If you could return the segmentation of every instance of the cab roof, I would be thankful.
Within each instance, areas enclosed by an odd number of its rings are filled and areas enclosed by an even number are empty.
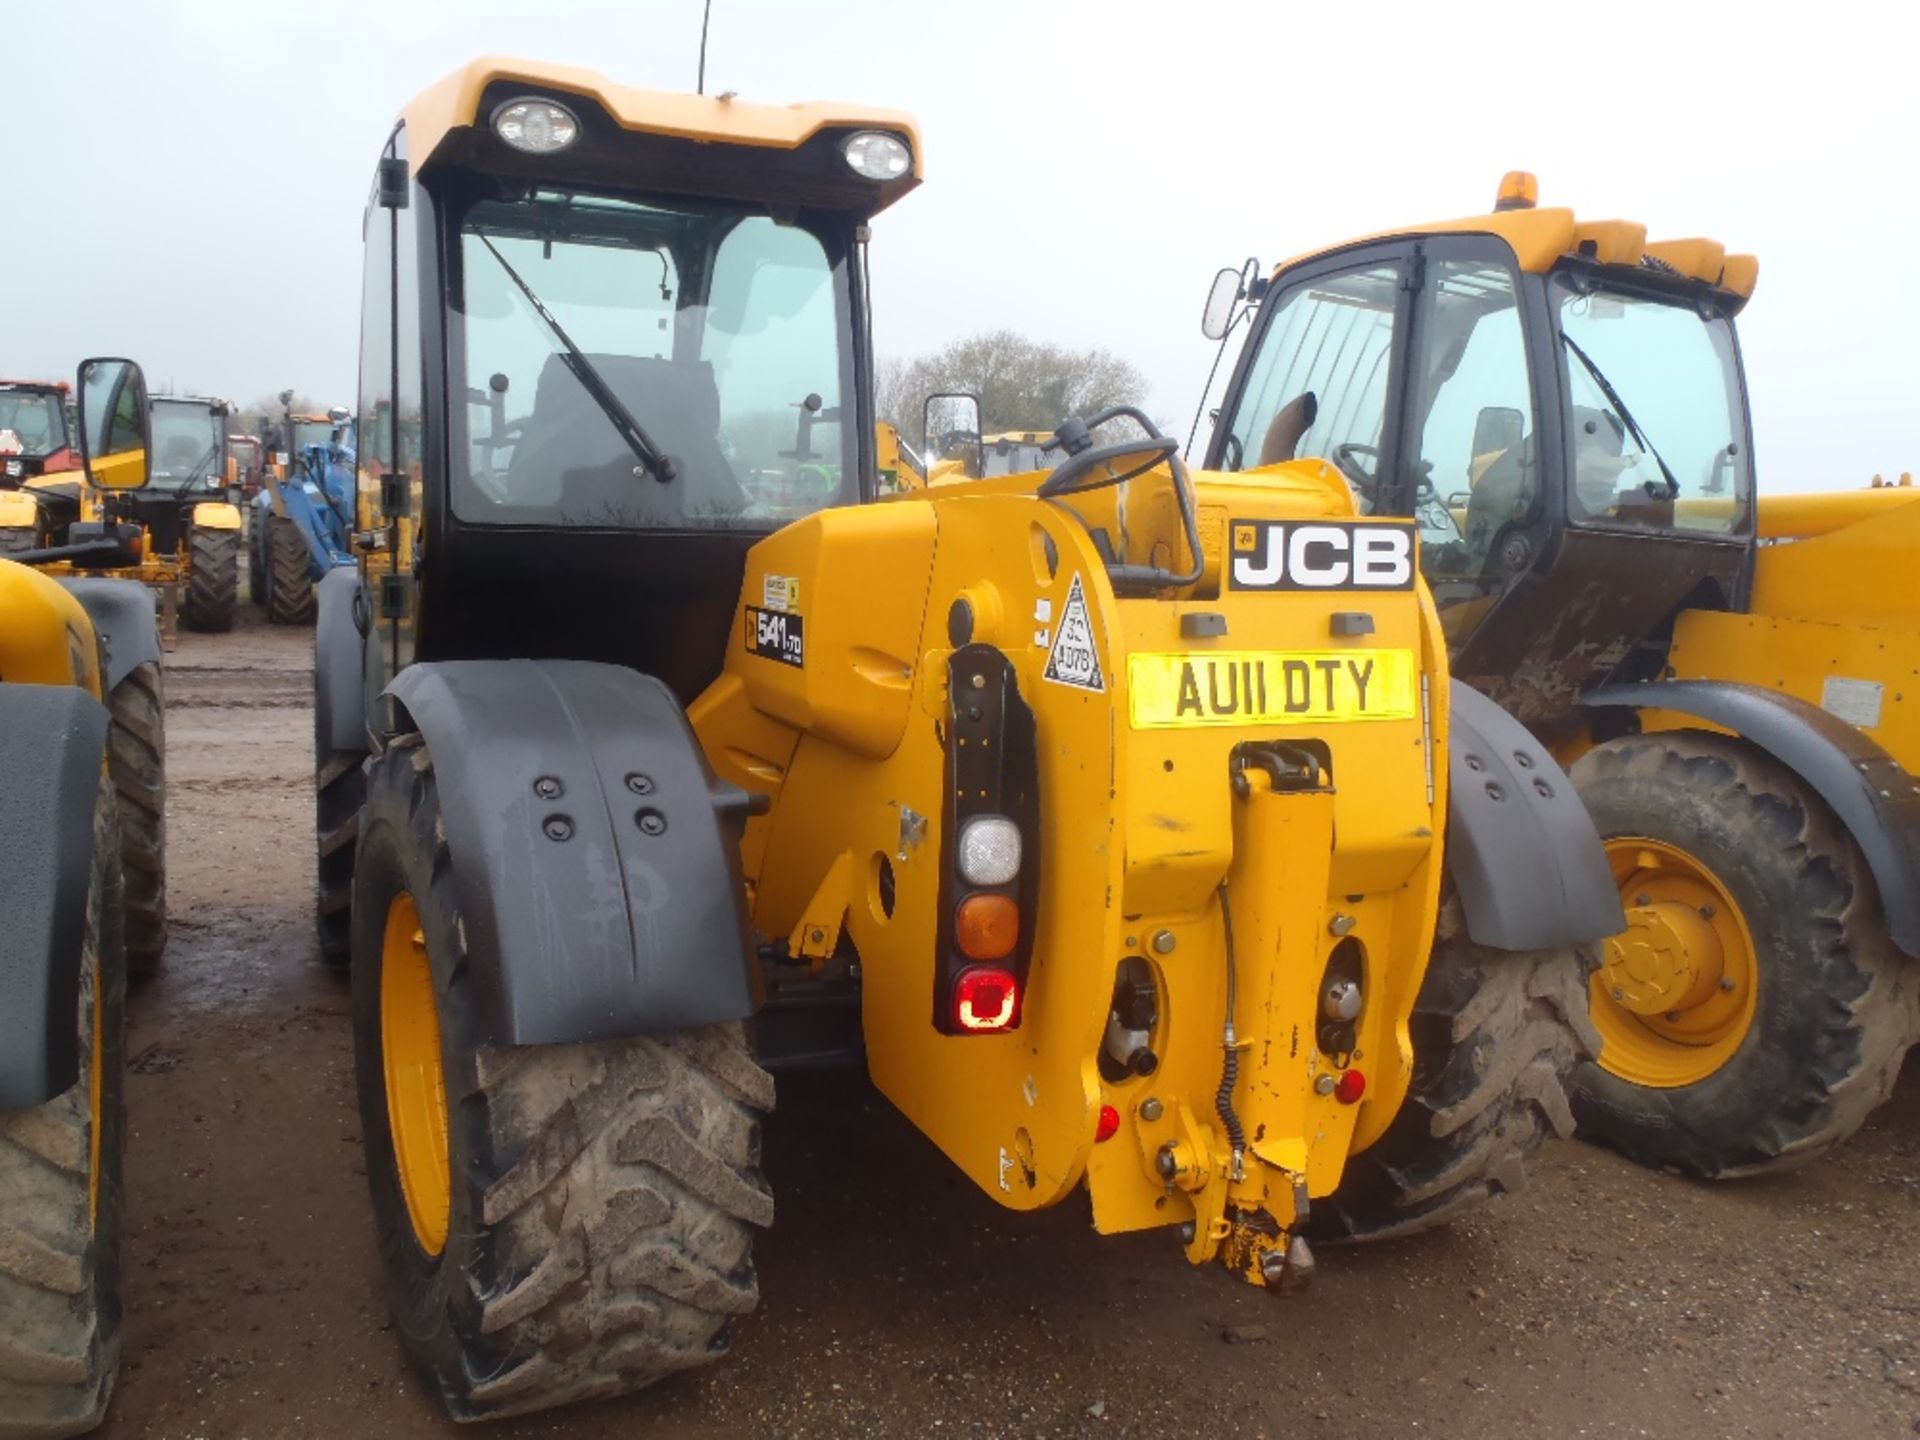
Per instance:
[[[912,168],[908,183],[886,185],[883,206],[922,178],[921,144],[917,124],[906,112],[832,102],[812,102],[778,106],[739,101],[730,95],[700,96],[619,86],[594,70],[504,57],[475,58],[416,97],[402,111],[410,170],[416,176],[455,133],[479,124],[482,100],[489,87],[503,81],[592,100],[621,129],[679,139],[771,149],[797,150],[822,131],[833,129],[880,129],[900,134],[911,148]]]
[[[1731,254],[1717,241],[1700,237],[1649,242],[1645,225],[1627,220],[1588,220],[1577,217],[1572,209],[1524,206],[1458,218],[1391,229],[1300,254],[1275,267],[1274,277],[1303,262],[1368,242],[1442,234],[1489,234],[1506,241],[1522,271],[1543,274],[1564,259],[1584,259],[1612,267],[1653,269],[1675,273],[1732,294],[1743,304],[1755,289],[1759,263],[1753,254]]]

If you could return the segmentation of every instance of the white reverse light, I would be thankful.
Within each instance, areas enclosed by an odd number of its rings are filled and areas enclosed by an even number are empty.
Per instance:
[[[862,131],[851,136],[841,147],[849,165],[857,174],[867,179],[882,182],[896,179],[906,174],[911,166],[911,154],[906,144],[894,134],[878,131]]]
[[[960,830],[957,861],[960,876],[971,885],[998,886],[1011,882],[1019,871],[1022,853],[1021,835],[1013,820],[1000,816],[979,816],[967,821]]]
[[[579,127],[576,117],[562,105],[543,99],[522,99],[509,102],[496,111],[493,121],[494,132],[508,145],[525,153],[550,154],[565,149],[577,138]]]

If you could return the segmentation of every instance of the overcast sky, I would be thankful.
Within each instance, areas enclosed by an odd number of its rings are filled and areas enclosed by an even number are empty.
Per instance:
[[[876,329],[882,353],[911,354],[992,325],[1129,356],[1151,379],[1153,410],[1185,432],[1212,357],[1197,320],[1213,270],[1256,254],[1264,263],[1381,227],[1484,210],[1504,169],[1534,169],[1546,203],[1645,222],[1655,238],[1704,234],[1761,256],[1761,284],[1742,321],[1763,490],[1853,487],[1876,471],[1920,470],[1920,306],[1909,271],[1920,228],[1920,152],[1910,28],[1896,5],[1642,5],[1233,3],[1229,0],[713,0],[708,87],[770,102],[836,98],[916,111],[925,141],[927,183],[881,219],[874,234]],[[349,403],[354,389],[362,207],[378,145],[407,98],[478,53],[514,54],[589,66],[630,85],[692,89],[700,25],[700,0],[342,0],[303,6],[260,0],[62,0],[9,27],[5,110],[15,153],[0,249],[7,273],[0,374],[68,373],[85,353],[132,354],[157,384],[245,400],[292,385],[323,403]]]

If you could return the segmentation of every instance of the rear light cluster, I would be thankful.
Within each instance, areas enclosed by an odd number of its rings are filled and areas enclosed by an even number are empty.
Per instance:
[[[1031,842],[1038,807],[1032,713],[1020,697],[1010,662],[994,647],[971,643],[956,650],[950,660],[947,741],[947,789],[943,829],[942,913],[951,917],[937,952],[933,1017],[936,1030],[955,1035],[1001,1034],[1019,1026],[1032,936],[1032,896],[1036,867]]]

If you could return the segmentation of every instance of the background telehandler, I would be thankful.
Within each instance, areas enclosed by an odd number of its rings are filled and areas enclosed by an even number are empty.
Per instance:
[[[1564,761],[1603,834],[1628,920],[1592,981],[1592,1012],[1604,1049],[1576,1080],[1575,1108],[1584,1129],[1645,1162],[1708,1176],[1747,1174],[1809,1159],[1852,1132],[1890,1090],[1920,1027],[1920,595],[1920,492],[1901,486],[1755,499],[1752,430],[1734,323],[1755,287],[1757,261],[1702,238],[1649,243],[1645,226],[1536,207],[1533,176],[1508,175],[1493,213],[1388,233],[1307,254],[1250,283],[1254,270],[1220,273],[1204,327],[1223,342],[1239,298],[1258,303],[1206,454],[1210,465],[1246,472],[1308,454],[1328,457],[1369,514],[1410,517],[1421,530],[1421,561],[1453,654],[1453,672],[1521,717]]]
[[[1516,1183],[1539,1140],[1570,1125],[1561,1072],[1589,1050],[1581,943],[1618,930],[1621,914],[1595,833],[1552,758],[1494,704],[1448,682],[1444,642],[1405,522],[1359,517],[1339,476],[1314,462],[1260,480],[1192,475],[1142,415],[1116,412],[1063,422],[1054,470],[879,496],[864,246],[870,218],[919,182],[917,131],[896,112],[643,93],[580,70],[480,60],[408,105],[377,162],[366,220],[356,567],[322,580],[315,640],[321,950],[351,965],[357,1072],[370,1189],[396,1330],[454,1415],[502,1415],[636,1388],[725,1351],[729,1321],[757,1304],[752,1237],[775,1216],[758,1155],[777,1068],[851,1060],[991,1198],[1028,1211],[1086,1190],[1100,1232],[1165,1228],[1188,1257],[1282,1289],[1312,1273],[1308,1236],[1366,1237],[1420,1228]]]
[[[83,578],[59,583],[12,559],[0,559],[0,938],[0,1329],[0,1435],[41,1438],[80,1434],[100,1423],[112,1392],[120,1354],[124,1018],[127,955],[114,767],[118,739],[108,703],[113,690],[142,664],[157,664],[152,594],[134,582]],[[147,481],[148,414],[140,370],[124,360],[89,360],[80,367],[79,405],[88,476],[103,489],[135,489]],[[96,558],[116,542],[95,540],[50,558]]]

